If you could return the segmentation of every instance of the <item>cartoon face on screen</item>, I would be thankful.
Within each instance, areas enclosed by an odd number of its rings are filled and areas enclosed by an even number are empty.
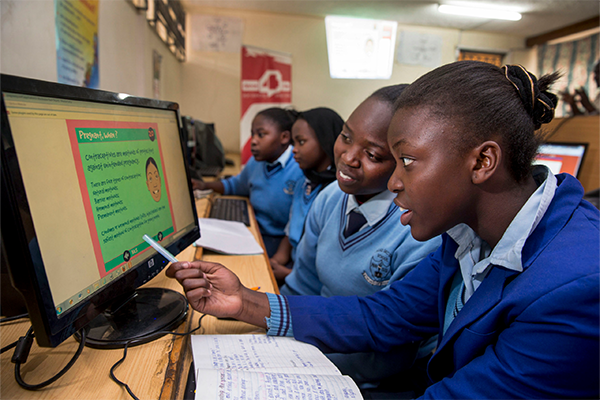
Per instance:
[[[148,135],[151,141],[154,141],[155,139],[155,132],[153,128],[151,126],[148,130]]]
[[[146,163],[146,181],[147,187],[152,197],[156,202],[160,201],[161,197],[161,180],[156,162],[152,157],[149,157]]]

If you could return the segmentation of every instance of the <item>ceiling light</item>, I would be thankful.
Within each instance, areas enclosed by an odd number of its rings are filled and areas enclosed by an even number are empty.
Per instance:
[[[521,14],[517,12],[494,8],[479,8],[458,6],[446,5],[439,5],[438,11],[443,13],[457,15],[469,16],[492,19],[499,19],[517,21],[521,19]]]

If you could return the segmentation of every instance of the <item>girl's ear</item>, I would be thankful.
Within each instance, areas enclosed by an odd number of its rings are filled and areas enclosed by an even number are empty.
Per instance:
[[[284,130],[286,131],[282,131],[280,135],[280,142],[282,145],[283,146],[287,147],[291,142],[291,131],[289,130]]]
[[[475,156],[472,172],[472,182],[475,184],[481,184],[488,180],[495,172],[499,167],[501,160],[502,150],[498,143],[493,141],[486,141],[474,149],[472,154],[476,155]]]

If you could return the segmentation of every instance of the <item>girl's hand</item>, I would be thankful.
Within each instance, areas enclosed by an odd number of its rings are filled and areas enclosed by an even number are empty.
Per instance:
[[[292,269],[285,267],[287,266],[282,265],[276,260],[272,257],[270,260],[271,267],[273,271],[273,273],[279,285],[282,286],[285,282],[285,278],[290,274],[291,270]]]
[[[180,262],[171,264],[166,272],[167,276],[178,280],[181,285],[192,308],[200,312],[220,317],[233,318],[266,328],[265,318],[270,316],[270,309],[266,295],[249,289],[243,286],[236,275],[220,264],[200,261]]]
[[[192,188],[195,190],[206,190],[206,184],[204,181],[192,178],[191,180],[192,182]]]

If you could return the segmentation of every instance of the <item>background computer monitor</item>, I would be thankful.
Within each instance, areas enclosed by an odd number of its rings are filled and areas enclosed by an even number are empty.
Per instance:
[[[540,145],[534,164],[542,164],[547,166],[554,174],[563,173],[568,173],[577,178],[588,146],[588,143],[560,143],[547,143]]]
[[[193,167],[193,162],[192,162],[195,157],[196,149],[197,145],[196,144],[197,140],[194,127],[194,122],[192,118],[187,116],[181,116],[182,124],[182,129],[184,137],[187,138],[186,155],[189,167]]]
[[[215,125],[212,123],[206,123],[188,116],[182,117],[183,127],[188,136],[194,138],[194,140],[188,140],[188,147],[190,150],[188,153],[189,165],[191,166],[192,172],[195,178],[203,176],[215,176],[222,171],[226,163],[224,150],[221,142],[217,136],[215,130]]]
[[[181,294],[164,289],[137,289],[164,269],[168,262],[141,238],[146,233],[176,255],[199,238],[199,226],[185,158],[186,138],[182,137],[178,104],[12,76],[1,75],[2,102],[1,239],[3,261],[7,265],[14,287],[23,295],[38,345],[54,347],[85,326],[89,331],[90,344],[99,347],[118,347],[128,340],[138,338],[140,343],[150,339],[144,333],[173,328],[186,318],[187,303]]]

